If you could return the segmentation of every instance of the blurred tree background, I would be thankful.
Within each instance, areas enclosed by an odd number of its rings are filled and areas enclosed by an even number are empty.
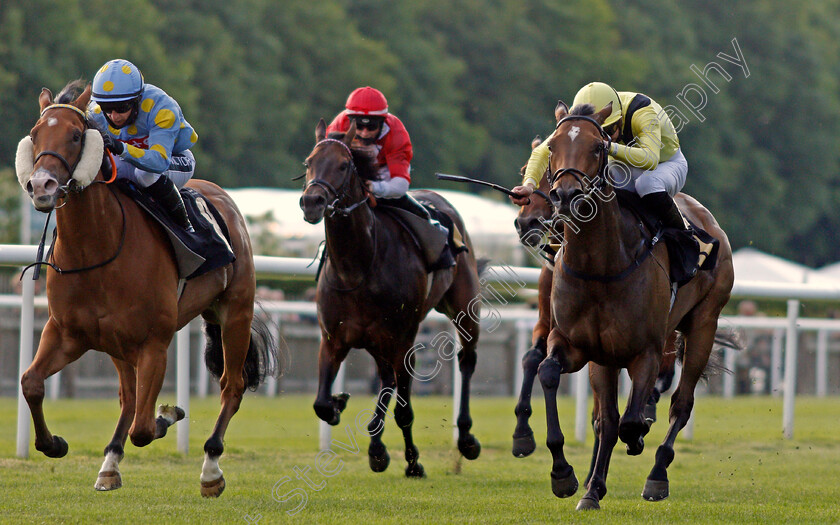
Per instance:
[[[414,141],[413,187],[469,188],[436,182],[434,171],[455,173],[514,186],[534,135],[550,133],[557,98],[570,102],[579,86],[600,79],[621,90],[646,92],[664,106],[671,105],[687,117],[679,136],[691,168],[685,190],[706,204],[729,234],[734,248],[748,245],[811,265],[840,261],[840,216],[833,208],[840,200],[837,144],[840,139],[840,0],[789,3],[778,0],[748,0],[736,3],[664,0],[414,0],[406,3],[371,0],[177,0],[136,0],[126,3],[103,0],[4,0],[0,5],[0,175],[0,207],[15,206],[18,186],[8,183],[17,142],[37,120],[37,98],[42,85],[56,92],[70,79],[91,78],[101,63],[120,56],[140,66],[147,80],[174,95],[198,133],[198,176],[226,186],[300,187],[289,179],[302,172],[301,162],[313,145],[315,123],[340,111],[350,90],[366,84],[384,91],[392,111],[404,121]],[[1,238],[14,240],[16,224],[13,218],[0,221]],[[700,107],[700,96],[691,83],[705,95],[705,106],[693,113],[677,96]],[[719,56],[737,57],[734,38],[744,61],[740,66]],[[690,66],[707,73],[706,84]]]

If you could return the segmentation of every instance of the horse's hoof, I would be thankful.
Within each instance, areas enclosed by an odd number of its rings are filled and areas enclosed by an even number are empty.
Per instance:
[[[340,421],[340,413],[333,404],[327,406],[325,405],[318,405],[314,406],[314,409],[318,418],[332,426],[336,426]]]
[[[185,412],[181,407],[175,406],[176,422],[179,421],[183,420],[185,417]]]
[[[626,451],[628,455],[633,456],[638,456],[643,452],[644,448],[644,441],[642,437],[639,437],[635,442],[627,443],[626,446]]]
[[[645,420],[646,425],[647,425],[649,429],[651,425],[657,420],[656,415],[656,403],[652,404],[649,404],[644,407],[643,413]]]
[[[64,457],[67,453],[69,449],[67,442],[62,438],[53,434],[52,445],[48,448],[41,450],[47,457],[54,458],[60,458]]]
[[[667,480],[661,481],[648,479],[645,484],[644,490],[642,496],[646,501],[660,501],[667,498],[669,495],[669,481]]]
[[[388,467],[390,463],[390,457],[386,449],[382,454],[377,456],[369,455],[369,464],[372,471],[377,473],[385,471]]]
[[[340,393],[332,396],[335,408],[339,414],[345,410],[348,401],[351,395],[347,393]]]
[[[474,436],[470,434],[463,440],[458,440],[458,448],[463,457],[464,457],[468,460],[474,460],[479,457],[481,450],[481,446],[478,440]]]
[[[223,476],[222,476],[216,480],[205,482],[201,482],[201,494],[203,498],[219,497],[225,489],[225,481]]]
[[[420,478],[424,478],[426,477],[424,469],[422,465],[418,462],[419,463],[410,464],[406,467],[405,472],[406,477]]]
[[[513,442],[512,453],[515,457],[522,458],[532,454],[536,448],[536,444],[532,431],[528,434],[523,436],[513,436]]]
[[[108,491],[118,489],[122,487],[121,476],[118,471],[106,471],[104,472],[100,472],[94,487],[96,491]]]
[[[553,494],[559,498],[566,498],[575,494],[578,489],[578,483],[573,470],[566,478],[557,478],[553,472],[551,474],[551,485]]]
[[[596,510],[600,510],[599,501],[595,498],[591,496],[587,495],[581,499],[575,509],[579,511]]]

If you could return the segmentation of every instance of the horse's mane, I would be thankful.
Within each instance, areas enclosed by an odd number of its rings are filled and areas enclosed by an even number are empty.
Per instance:
[[[352,157],[359,177],[364,180],[378,180],[378,168],[375,162],[375,156],[370,155],[370,151],[362,148],[351,148]],[[346,133],[336,132],[331,132],[328,137],[332,139],[341,140],[345,137]]]
[[[570,109],[569,115],[573,115],[584,116],[593,115],[595,112],[595,107],[591,104],[579,104]]]
[[[85,80],[80,78],[69,82],[55,97],[54,102],[61,104],[68,104],[76,100],[84,91],[87,85]]]

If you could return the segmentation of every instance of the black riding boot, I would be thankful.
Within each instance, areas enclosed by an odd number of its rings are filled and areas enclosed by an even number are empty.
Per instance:
[[[411,196],[407,194],[397,199],[387,199],[387,204],[410,212],[428,221],[431,221],[431,217],[427,209],[415,199]]]
[[[161,175],[155,183],[145,188],[146,192],[161,205],[170,215],[180,227],[189,232],[195,231],[190,221],[180,193],[172,181],[168,177]]]
[[[682,230],[687,230],[688,228],[673,198],[666,192],[662,191],[649,194],[641,197],[642,203],[652,212],[658,217],[664,227]]]

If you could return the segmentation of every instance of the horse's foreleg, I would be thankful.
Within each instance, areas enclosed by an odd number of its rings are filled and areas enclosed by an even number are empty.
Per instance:
[[[382,440],[382,435],[384,431],[384,422],[391,396],[395,393],[396,382],[393,367],[380,359],[376,359],[377,369],[380,377],[381,385],[373,415],[368,425],[368,430],[371,440],[368,451],[370,468],[374,472],[384,472],[390,464],[390,457]]]
[[[148,342],[139,352],[136,369],[137,380],[136,393],[136,410],[134,420],[129,430],[129,434],[132,444],[138,447],[146,446],[152,441],[166,434],[167,427],[176,421],[174,409],[168,413],[162,413],[155,419],[155,405],[165,376],[167,356],[167,342]]]
[[[627,455],[640,455],[644,448],[644,436],[648,433],[650,426],[646,421],[644,414],[645,407],[651,394],[658,372],[662,348],[648,348],[635,358],[627,369],[632,381],[632,385],[626,409],[619,423],[619,437],[626,445]]]
[[[400,359],[399,364],[395,367],[397,384],[397,394],[395,402],[394,414],[396,423],[403,433],[405,448],[405,458],[408,463],[404,474],[408,477],[425,477],[425,472],[423,466],[418,462],[419,452],[413,441],[412,430],[414,415],[410,400],[411,375],[404,365],[403,359]]]
[[[567,372],[566,367],[558,358],[558,353],[562,359],[562,349],[560,337],[556,330],[552,330],[549,339],[549,356],[540,364],[538,372],[544,395],[546,408],[547,438],[546,443],[553,457],[553,464],[551,474],[551,482],[552,490],[555,496],[563,498],[571,496],[577,491],[578,483],[572,467],[567,461],[564,455],[563,450],[565,440],[559,422],[557,403],[557,392],[561,374]]]
[[[600,508],[599,501],[603,499],[607,493],[606,480],[612,451],[618,439],[618,428],[619,414],[617,409],[618,395],[617,385],[619,369],[604,367],[590,362],[590,382],[592,386],[598,410],[593,415],[593,427],[596,431],[596,444],[593,453],[593,460],[586,485],[587,491],[577,506],[577,510],[591,510]]]
[[[529,419],[532,413],[531,402],[532,389],[539,365],[546,358],[547,339],[550,329],[551,314],[550,309],[550,297],[553,272],[544,266],[540,274],[538,286],[539,290],[538,304],[539,310],[539,318],[532,335],[532,347],[522,358],[523,378],[518,402],[515,408],[517,423],[514,431],[512,452],[515,457],[525,457],[531,454],[536,448],[536,443],[529,423]]]
[[[35,448],[49,457],[58,458],[66,455],[68,448],[67,442],[61,437],[52,435],[47,426],[43,411],[43,401],[45,393],[44,383],[46,378],[60,371],[68,364],[74,361],[84,353],[84,349],[73,341],[62,340],[59,332],[51,318],[43,330],[38,349],[33,361],[21,378],[22,391],[30,410],[35,432]]]
[[[707,364],[712,349],[717,328],[717,315],[701,326],[693,326],[689,332],[685,333],[686,347],[682,373],[677,387],[672,397],[669,417],[670,425],[662,444],[658,447],[655,457],[655,463],[647,479],[643,493],[643,498],[649,501],[657,501],[667,498],[669,494],[669,484],[667,476],[667,469],[674,457],[674,444],[678,434],[689,420],[694,403],[694,391],[697,383]]]
[[[119,376],[119,384],[120,416],[112,439],[104,451],[105,458],[94,486],[95,490],[104,491],[117,489],[122,486],[119,465],[124,455],[124,447],[130,426],[135,414],[136,392],[136,376],[134,366],[119,359],[111,357]]]
[[[341,364],[349,351],[349,349],[330,342],[329,334],[322,333],[319,351],[319,383],[317,396],[313,406],[318,417],[329,424],[335,426],[340,422],[340,415],[346,407],[349,394],[343,393],[331,395],[332,386]]]

